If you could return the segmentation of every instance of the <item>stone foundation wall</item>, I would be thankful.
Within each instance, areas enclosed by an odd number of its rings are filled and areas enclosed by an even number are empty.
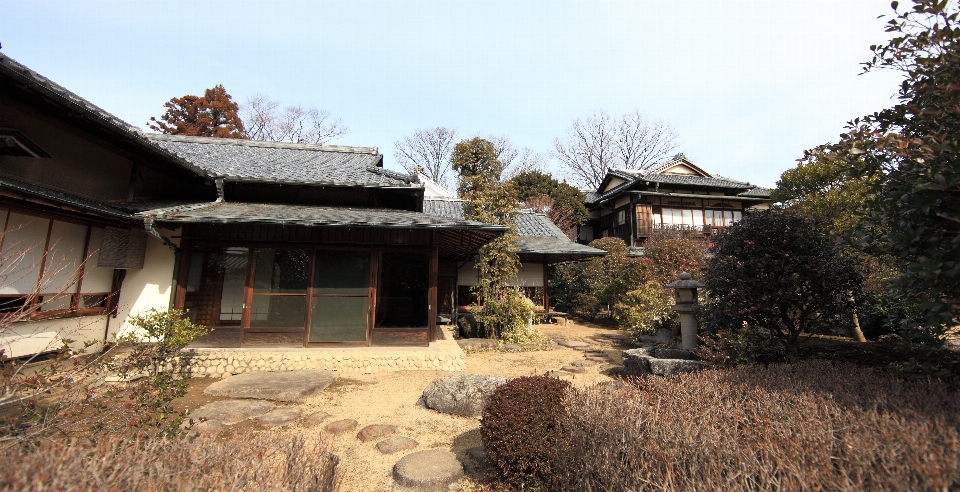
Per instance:
[[[341,374],[366,374],[410,370],[464,371],[466,364],[465,355],[454,340],[446,339],[435,342],[431,347],[417,348],[401,348],[379,347],[340,350],[332,349],[255,350],[249,349],[193,349],[188,357],[191,376],[205,377],[223,377],[228,374],[238,374],[255,371],[286,371],[306,369],[327,369],[337,371]]]

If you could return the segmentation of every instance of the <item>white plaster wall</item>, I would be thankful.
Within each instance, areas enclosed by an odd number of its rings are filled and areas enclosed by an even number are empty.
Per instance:
[[[511,281],[509,285],[531,287],[543,287],[543,264],[539,263],[530,263],[528,264],[522,264],[518,276]],[[474,266],[474,262],[468,262],[459,269],[458,282],[458,286],[473,286],[478,284],[478,272]]]
[[[171,306],[175,258],[175,252],[156,237],[148,236],[143,269],[128,269],[122,285],[116,318],[110,318],[109,337],[124,334],[134,329],[127,321],[129,316],[138,314],[150,308],[165,310]],[[180,234],[180,230],[172,231],[158,228],[159,233],[169,238]],[[180,243],[178,239],[171,239],[171,242]]]
[[[522,264],[518,276],[510,282],[510,285],[528,287],[543,287],[543,264],[539,263],[528,263],[526,264]]]
[[[59,350],[62,346],[62,340],[71,340],[70,347],[75,350],[81,350],[87,340],[98,342],[86,350],[95,352],[101,348],[108,317],[104,315],[98,315],[18,323],[13,324],[3,330],[0,340],[0,347],[8,357],[22,357],[34,354]]]

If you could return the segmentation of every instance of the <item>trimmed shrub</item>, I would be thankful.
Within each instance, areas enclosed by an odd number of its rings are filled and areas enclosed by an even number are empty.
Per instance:
[[[483,444],[491,461],[500,468],[507,480],[517,484],[538,484],[547,483],[552,472],[552,460],[558,438],[558,419],[563,415],[563,400],[571,383],[560,379],[542,376],[516,378],[500,386],[488,400],[482,414],[481,436]]]
[[[954,490],[960,483],[960,393],[937,381],[895,379],[875,369],[819,361],[680,374],[673,378],[647,378],[631,384],[615,383],[568,392],[549,488],[553,490],[668,490],[741,491],[766,490]]]
[[[614,315],[620,328],[631,332],[635,335],[653,334],[660,326],[664,325],[666,320],[674,315],[671,309],[673,302],[672,296],[661,285],[654,281],[649,281],[626,293],[621,302],[615,304]]]
[[[123,490],[179,491],[202,490],[235,491],[248,490],[294,491],[306,490],[327,491],[337,490],[340,477],[338,470],[339,458],[331,452],[327,439],[307,440],[300,436],[286,436],[274,433],[257,433],[226,440],[210,436],[202,436],[194,440],[156,438],[132,440],[113,435],[69,441],[44,440],[36,446],[25,446],[15,450],[8,450],[0,456],[0,491]]]

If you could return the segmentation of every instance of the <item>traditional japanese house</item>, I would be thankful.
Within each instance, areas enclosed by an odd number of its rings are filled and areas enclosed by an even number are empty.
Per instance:
[[[591,219],[578,230],[578,241],[585,243],[601,237],[619,237],[631,248],[642,247],[643,243],[658,231],[669,230],[681,230],[707,239],[714,232],[740,220],[744,210],[767,208],[772,201],[770,195],[771,190],[706,172],[681,153],[655,166],[641,170],[611,169],[596,191],[587,193],[587,205]]]
[[[130,327],[126,319],[149,308],[185,308],[196,321],[215,328],[197,347],[286,349],[323,346],[428,345],[437,335],[439,265],[466,261],[478,247],[504,231],[505,227],[423,213],[424,186],[413,176],[383,169],[383,158],[375,148],[320,146],[148,135],[0,53],[0,282],[0,346],[7,356],[18,357],[56,349],[69,339],[77,347],[88,341],[106,341]],[[286,367],[283,357],[262,369]]]

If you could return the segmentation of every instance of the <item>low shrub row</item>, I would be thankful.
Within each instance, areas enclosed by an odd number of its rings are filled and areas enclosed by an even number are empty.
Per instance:
[[[610,383],[579,390],[567,389],[563,400],[515,395],[508,400],[528,402],[521,414],[555,415],[553,425],[536,424],[540,434],[528,434],[528,439],[552,444],[551,448],[531,447],[546,473],[530,474],[528,469],[513,466],[535,458],[515,456],[510,460],[494,460],[514,483],[536,482],[546,490],[948,490],[960,487],[960,394],[938,382],[895,379],[874,369],[810,360],[802,363],[689,373],[673,378],[650,378],[623,383]],[[497,429],[490,428],[484,415],[484,443],[498,440]],[[527,391],[543,394],[554,391],[545,384],[526,383]],[[494,394],[492,414],[504,402]],[[540,401],[547,407],[529,406]]]
[[[327,440],[309,441],[300,436],[283,436],[272,433],[258,433],[229,439],[201,437],[192,440],[172,438],[129,439],[113,435],[72,440],[45,440],[36,445],[7,450],[0,457],[0,491],[81,491],[92,490],[115,491],[143,490],[170,491],[199,490],[234,491],[259,490],[282,491],[336,491],[340,477],[337,467],[339,459],[331,450]]]

